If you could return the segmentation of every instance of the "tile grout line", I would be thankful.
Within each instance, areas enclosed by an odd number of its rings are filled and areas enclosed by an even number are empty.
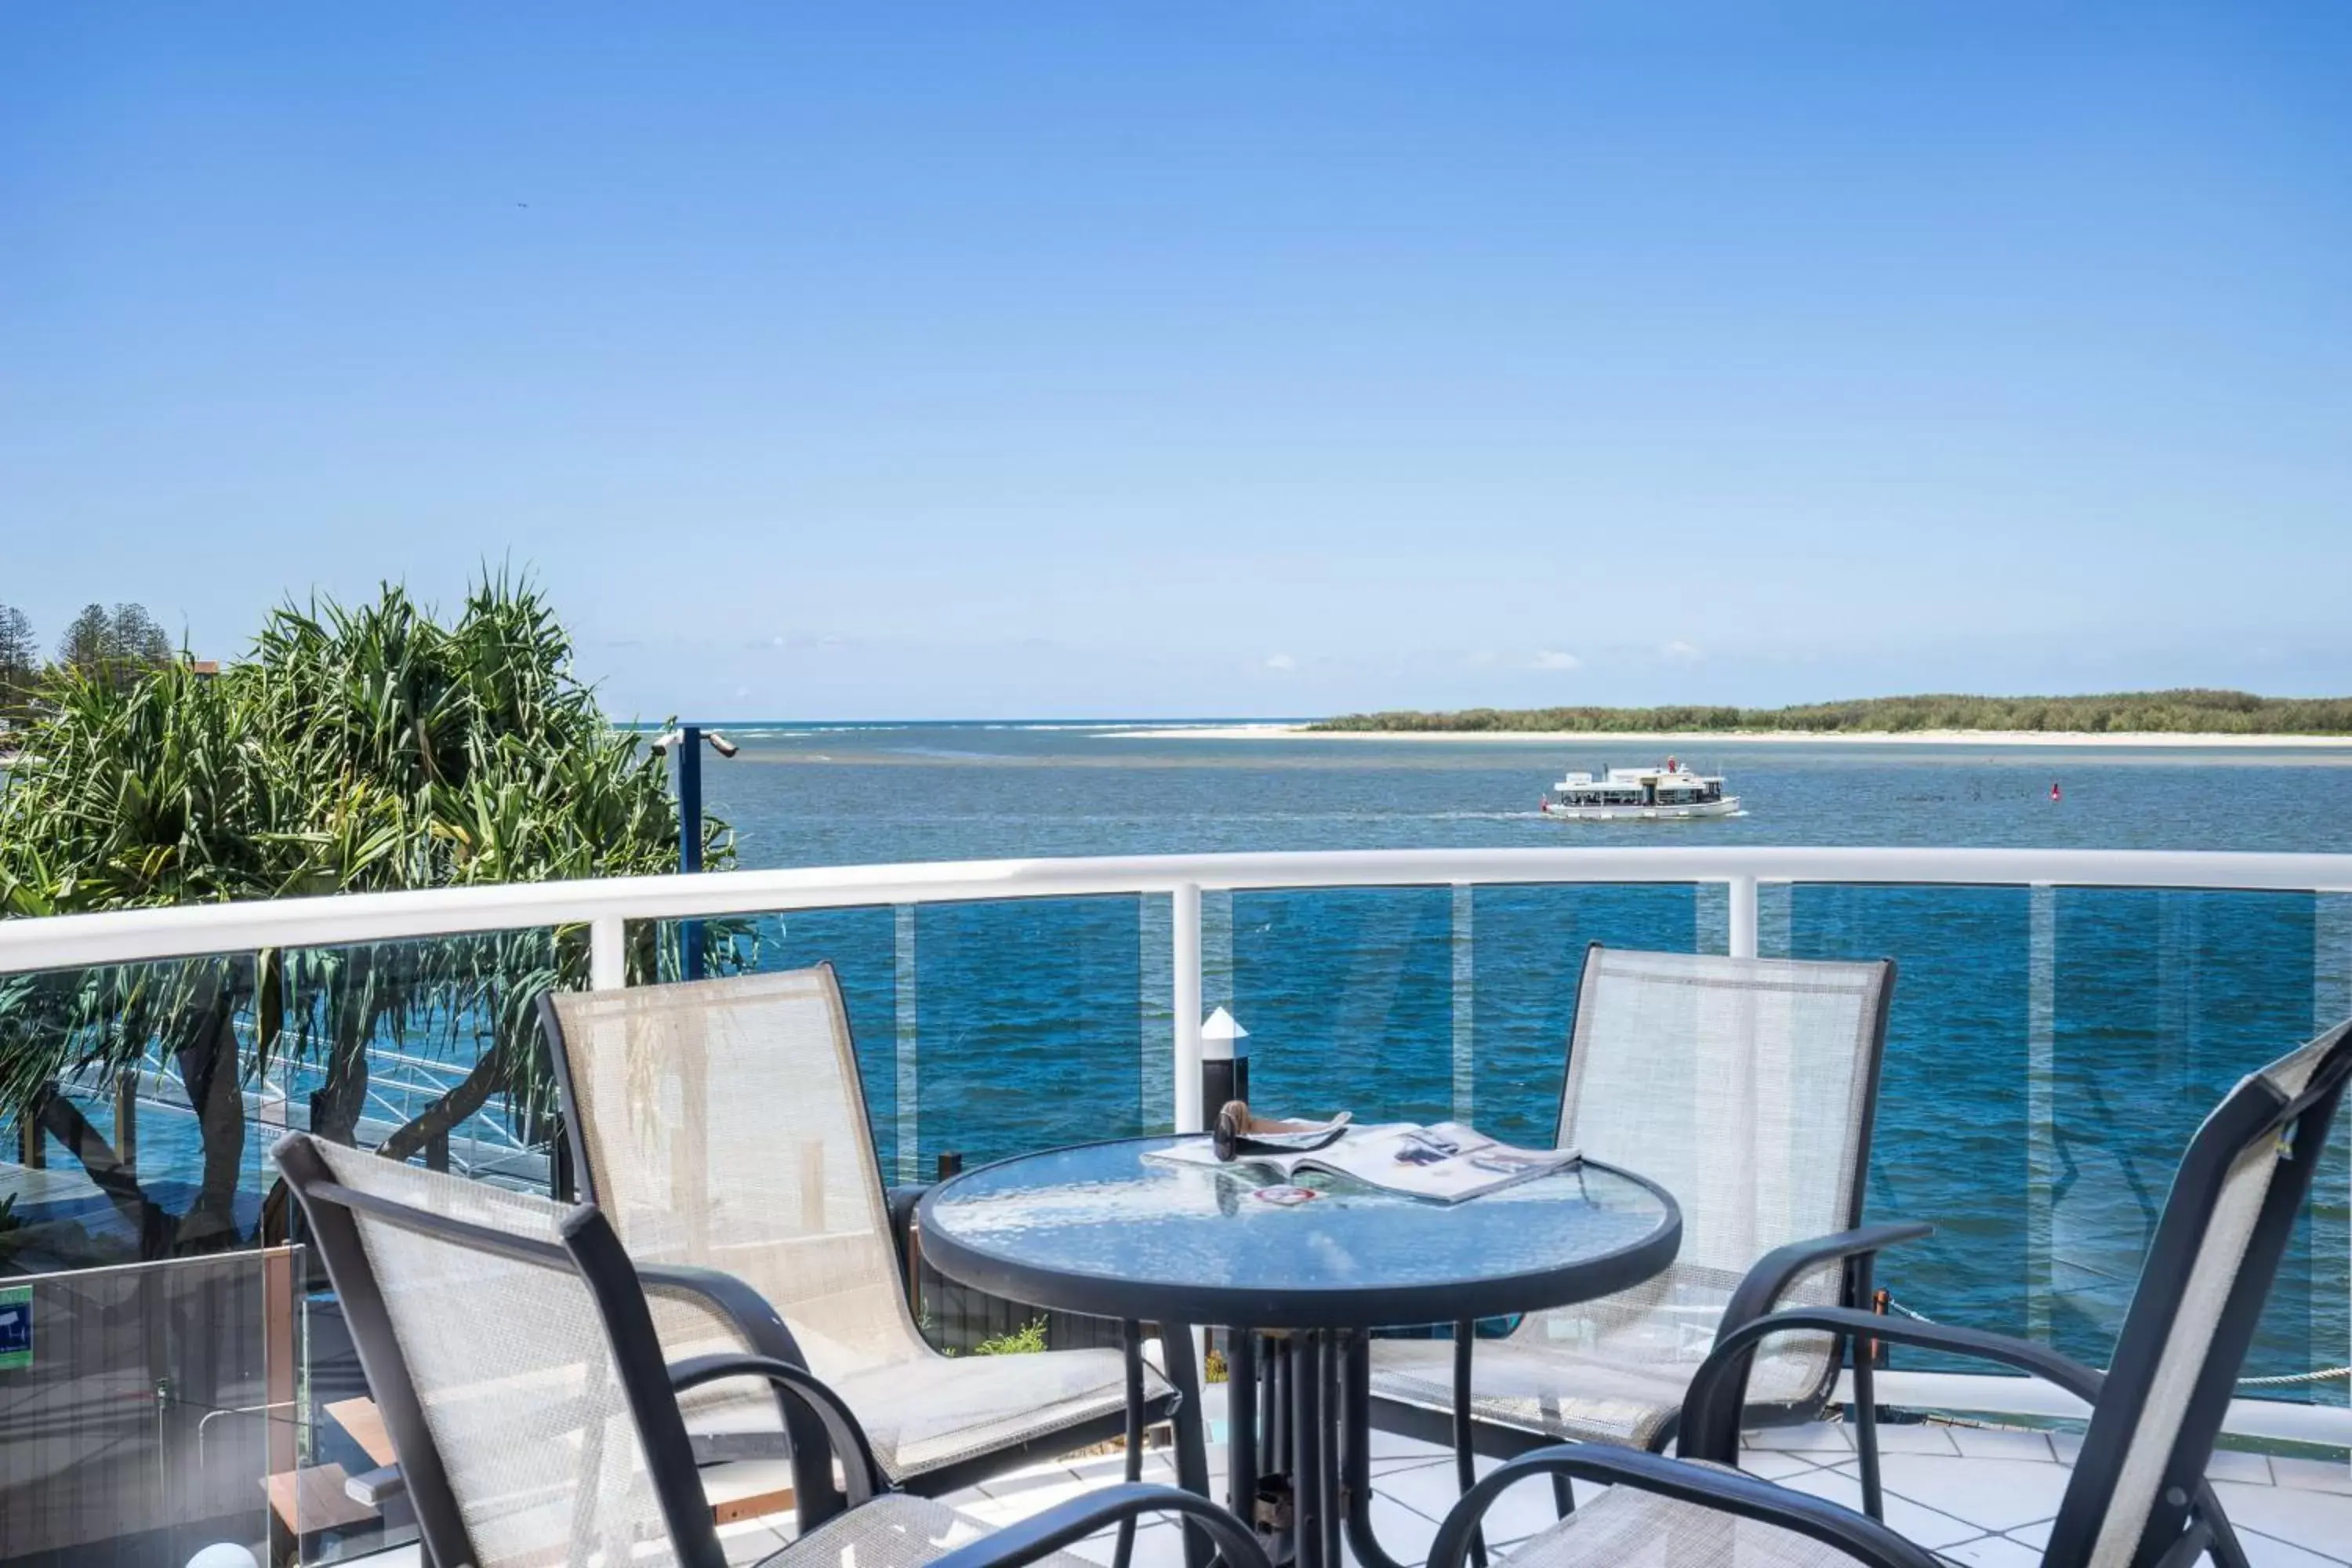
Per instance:
[[[2295,1542],[2232,1521],[2233,1528],[2242,1535],[2250,1535],[2275,1544],[2304,1552],[2330,1563],[2352,1563],[2351,1560],[2305,1543]]]

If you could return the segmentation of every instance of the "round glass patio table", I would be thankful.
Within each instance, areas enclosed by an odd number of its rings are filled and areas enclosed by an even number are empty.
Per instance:
[[[1295,1183],[1318,1195],[1288,1205],[1255,1194],[1287,1184],[1246,1162],[1213,1167],[1170,1163],[1149,1156],[1192,1137],[1120,1140],[1019,1156],[949,1178],[926,1195],[917,1214],[923,1256],[943,1274],[988,1293],[1038,1306],[1160,1326],[1171,1344],[1182,1325],[1214,1324],[1234,1330],[1228,1388],[1234,1505],[1253,1510],[1278,1551],[1307,1568],[1337,1568],[1343,1502],[1349,1541],[1369,1568],[1388,1568],[1369,1529],[1368,1468],[1367,1331],[1377,1327],[1469,1321],[1573,1304],[1632,1287],[1666,1268],[1678,1250],[1682,1222],[1675,1199],[1651,1180],[1592,1161],[1450,1205],[1302,1169]],[[1259,1470],[1258,1406],[1268,1412],[1264,1448],[1270,1474]]]

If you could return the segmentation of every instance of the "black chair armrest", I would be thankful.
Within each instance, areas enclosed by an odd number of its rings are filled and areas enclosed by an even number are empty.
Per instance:
[[[803,1366],[806,1362],[783,1319],[758,1290],[741,1279],[717,1269],[692,1266],[637,1264],[635,1270],[647,1296],[688,1300],[726,1321],[751,1352]]]
[[[756,1289],[733,1275],[700,1267],[640,1264],[635,1274],[648,1297],[686,1298],[727,1321],[755,1358],[805,1370],[806,1359],[782,1319]],[[777,1386],[780,1417],[791,1448],[799,1527],[803,1533],[839,1512],[846,1501],[832,1478],[835,1442],[812,1406],[790,1398]],[[845,1457],[855,1450],[842,1447]]]
[[[2019,1368],[2088,1402],[2095,1404],[2105,1375],[2043,1346],[1996,1333],[1889,1317],[1853,1308],[1801,1307],[1780,1310],[1724,1330],[1691,1380],[1683,1410],[1679,1452],[1685,1458],[1725,1463],[1736,1462],[1739,1421],[1754,1353],[1760,1341],[1776,1332],[1811,1331],[1857,1336],[1989,1360]]]
[[[678,1394],[709,1383],[734,1377],[752,1377],[765,1379],[780,1395],[810,1412],[821,1425],[831,1454],[840,1458],[847,1505],[854,1508],[889,1486],[856,1417],[837,1394],[803,1367],[761,1355],[713,1354],[688,1358],[668,1365],[672,1392]],[[796,1441],[793,1451],[796,1460],[802,1449]]]
[[[1778,1247],[1756,1262],[1732,1293],[1720,1321],[1723,1332],[1770,1312],[1782,1296],[1799,1279],[1828,1263],[1869,1257],[1888,1247],[1932,1235],[1934,1226],[1923,1222],[1893,1222],[1870,1225]]]
[[[1018,1568],[1108,1527],[1149,1512],[1171,1512],[1208,1537],[1229,1568],[1270,1568],[1269,1561],[1254,1531],[1226,1509],[1204,1498],[1174,1487],[1125,1482],[1081,1496],[1014,1523],[935,1560],[929,1568]]]
[[[1633,1449],[1598,1444],[1570,1444],[1532,1451],[1497,1468],[1466,1493],[1442,1523],[1428,1558],[1428,1568],[1461,1568],[1481,1519],[1500,1493],[1514,1484],[1538,1475],[1566,1475],[1607,1485],[1620,1485],[1801,1533],[1874,1568],[1944,1568],[1935,1556],[1873,1519],[1821,1498],[1780,1487],[1741,1473]]]

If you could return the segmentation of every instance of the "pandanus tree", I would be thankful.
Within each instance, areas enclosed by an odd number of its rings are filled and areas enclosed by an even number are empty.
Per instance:
[[[177,664],[124,681],[57,671],[22,738],[23,759],[0,785],[0,913],[17,918],[165,905],[671,871],[677,868],[677,824],[660,759],[609,723],[571,668],[571,644],[539,591],[501,575],[486,579],[446,626],[396,587],[352,610],[324,601],[275,611],[247,658],[209,679]],[[308,1066],[307,1124],[323,1136],[354,1142],[369,1105],[369,1051],[388,1047],[452,1061],[456,1085],[394,1122],[377,1147],[394,1159],[431,1152],[497,1095],[521,1128],[544,1133],[554,1105],[531,1009],[541,990],[586,981],[585,931],[560,928],[324,949],[275,950],[0,978],[0,1112],[54,1134],[138,1231],[142,1257],[206,1250],[247,1239],[235,1200],[247,1165],[246,1091],[273,1060]],[[177,1077],[202,1133],[202,1175],[176,1205],[94,1127],[65,1086],[101,1084],[143,1068]],[[742,960],[742,930],[705,923],[706,963],[720,970]],[[640,979],[656,965],[655,932],[634,930],[628,961]],[[705,864],[732,861],[726,826],[705,819]]]

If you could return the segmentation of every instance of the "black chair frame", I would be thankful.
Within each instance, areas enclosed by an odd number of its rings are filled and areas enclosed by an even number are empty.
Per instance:
[[[1571,1476],[1645,1491],[1791,1530],[1879,1568],[1937,1568],[1939,1560],[1864,1514],[1736,1471],[1746,1382],[1759,1343],[1776,1331],[1831,1331],[1991,1360],[2049,1382],[2092,1405],[2092,1418],[2042,1557],[2045,1568],[2083,1568],[2095,1545],[2224,1184],[2236,1161],[2265,1140],[2274,1141],[2282,1168],[2271,1182],[2168,1455],[2161,1480],[2130,1560],[2134,1568],[2186,1568],[2209,1552],[2223,1568],[2244,1568],[2246,1557],[2204,1472],[2273,1281],[2307,1195],[2352,1069],[2352,1020],[2322,1036],[2323,1056],[2301,1091],[2287,1098],[2257,1075],[2236,1087],[2192,1139],[2177,1173],[2109,1370],[2103,1374],[2046,1347],[2004,1335],[1885,1317],[1847,1308],[1797,1308],[1769,1314],[1723,1333],[1694,1378],[1685,1407],[1677,1458],[1591,1444],[1560,1444],[1525,1455],[1472,1487],[1438,1531],[1428,1568],[1459,1568],[1476,1547],[1478,1521],[1505,1489],[1533,1475]]]
[[[336,1180],[305,1136],[281,1140],[275,1154],[303,1210],[343,1307],[362,1364],[394,1447],[427,1556],[435,1564],[478,1562],[384,1302],[382,1285],[362,1245],[353,1211],[465,1247],[577,1275],[589,1290],[605,1328],[605,1347],[640,1436],[651,1485],[682,1568],[727,1568],[677,1400],[678,1393],[723,1378],[759,1377],[774,1388],[792,1442],[800,1535],[892,1489],[850,1408],[795,1360],[759,1354],[707,1355],[665,1364],[646,1298],[647,1289],[687,1295],[735,1315],[776,1316],[741,1282],[707,1269],[636,1269],[602,1213],[590,1204],[573,1208],[561,1225],[561,1245],[537,1242],[350,1188]],[[1254,1531],[1228,1511],[1192,1491],[1129,1482],[1076,1498],[939,1558],[949,1568],[1015,1568],[1114,1525],[1126,1533],[1143,1514],[1171,1512],[1204,1537],[1233,1568],[1271,1568]],[[830,1484],[836,1458],[844,1485]]]

